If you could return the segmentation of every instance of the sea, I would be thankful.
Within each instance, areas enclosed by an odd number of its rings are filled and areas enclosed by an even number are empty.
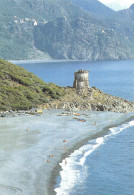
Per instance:
[[[66,159],[68,163],[65,166],[65,158],[60,164],[61,170],[56,179],[56,184],[54,188],[56,195],[134,195],[134,119],[117,127],[111,127],[109,133],[103,136],[90,141],[79,149],[75,151]],[[134,61],[132,60],[118,61],[113,60],[109,61],[46,61],[21,61],[13,62],[32,72],[46,82],[52,82],[61,86],[73,86],[74,72],[80,69],[89,70],[89,80],[90,86],[94,86],[109,94],[127,99],[127,100],[134,101]],[[82,150],[84,154],[80,154]]]

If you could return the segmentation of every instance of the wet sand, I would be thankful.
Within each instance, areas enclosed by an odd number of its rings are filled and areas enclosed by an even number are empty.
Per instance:
[[[64,157],[69,155],[73,150],[78,148],[84,144],[90,139],[94,138],[96,136],[100,136],[108,131],[107,126],[114,126],[118,123],[123,123],[127,119],[134,115],[133,113],[125,114],[120,113],[104,112],[80,112],[85,115],[77,116],[72,115],[66,116],[58,116],[63,110],[55,110],[47,111],[45,110],[43,116],[20,116],[16,117],[0,118],[0,187],[0,191],[2,195],[15,195],[13,194],[22,195],[53,195],[54,191],[53,190],[56,176],[60,169],[59,163]],[[86,122],[77,121],[76,118],[85,119]]]

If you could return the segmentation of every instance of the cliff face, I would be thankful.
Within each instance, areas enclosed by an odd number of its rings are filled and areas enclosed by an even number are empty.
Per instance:
[[[0,26],[0,56],[4,59],[17,59],[15,60],[24,59],[49,59],[53,58],[58,59],[93,60],[118,59],[134,59],[133,49],[134,51],[134,13],[133,4],[129,9],[116,12],[110,9],[98,1],[96,0],[44,0],[0,0],[0,11],[1,15]]]
[[[33,33],[35,25],[43,24],[49,21],[55,20],[56,17],[62,17],[64,16],[70,19],[77,17],[81,17],[96,22],[97,20],[77,7],[67,0],[4,0],[0,0],[0,53],[0,57],[3,59],[13,60],[13,59],[17,60],[24,59],[50,59],[48,52],[42,52],[35,47],[34,42]]]
[[[64,18],[58,18],[52,22],[48,22],[47,24],[38,26],[35,27],[34,35],[35,45],[40,51],[48,52],[51,57],[57,59],[61,59],[84,60],[95,60],[118,59],[130,59],[134,58],[133,46],[130,47],[130,43],[128,39],[124,37],[113,29],[107,28],[102,25],[95,24],[87,21],[81,18],[77,18],[73,20],[69,21],[68,19]]]

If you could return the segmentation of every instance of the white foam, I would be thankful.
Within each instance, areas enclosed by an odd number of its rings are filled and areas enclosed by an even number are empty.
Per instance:
[[[115,135],[128,128],[129,127],[134,126],[134,121],[130,121],[129,123],[123,124],[121,126],[112,128],[109,129],[111,133],[108,134],[103,137],[100,137],[95,140],[93,140],[89,141],[89,144],[83,146],[78,150],[74,151],[68,158],[64,159],[60,165],[62,169],[62,170],[60,173],[61,178],[61,182],[59,187],[55,189],[56,194],[59,195],[69,195],[77,180],[81,181],[80,177],[82,180],[87,177],[87,173],[85,171],[83,176],[83,171],[85,167],[84,165],[87,157],[88,156],[104,143],[106,139],[112,135]],[[79,155],[83,156],[81,157],[81,159]],[[79,169],[78,167],[79,165]],[[82,168],[82,172],[81,170]]]
[[[100,137],[96,139],[96,144],[89,144],[85,147],[88,147],[89,150],[87,152],[86,151],[84,155],[80,160],[80,165],[83,166],[84,166],[85,160],[86,162],[86,157],[88,156],[93,152],[101,145],[104,143],[104,137]],[[85,149],[84,146],[83,149]]]
[[[63,171],[60,172],[61,180],[61,182],[60,187],[55,189],[55,192],[59,195],[68,195],[69,193],[69,189],[72,189],[77,180],[77,178],[78,180],[80,176],[80,172],[79,169],[75,169],[74,166],[75,165],[76,167],[77,163],[75,160],[75,156],[70,156],[70,157],[63,160],[61,164],[60,164],[63,170]]]
[[[75,184],[77,180],[79,180],[80,178],[84,179],[83,178],[87,176],[86,172],[84,172],[84,176],[81,171],[80,172],[80,167],[78,170],[78,166],[80,166],[82,169],[83,167],[87,157],[88,156],[102,144],[104,143],[104,138],[102,137],[100,137],[88,144],[82,147],[78,150],[74,151],[68,158],[64,159],[60,165],[62,167],[62,171],[60,172],[61,180],[60,187],[55,189],[55,191],[57,194],[58,195],[69,195],[69,193]],[[81,159],[79,160],[78,156],[81,155],[82,155]],[[80,175],[82,174],[82,176]]]
[[[131,121],[125,124],[122,124],[121,126],[108,129],[112,132],[112,135],[115,135],[123,131],[123,130],[128,128],[129,127],[134,126],[134,121]],[[109,136],[109,135],[108,134],[108,136]]]

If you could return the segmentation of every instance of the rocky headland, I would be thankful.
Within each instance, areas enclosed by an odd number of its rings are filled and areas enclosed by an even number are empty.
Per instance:
[[[40,108],[49,109],[63,109],[69,111],[75,111],[82,110],[103,111],[122,112],[134,112],[134,102],[128,101],[122,98],[113,96],[105,93],[95,87],[92,87],[88,89],[80,90],[74,88],[68,87],[63,89],[65,90],[65,95],[56,100],[53,101],[40,106],[39,105]]]
[[[91,87],[87,89],[80,90],[75,88],[69,87],[61,87],[56,85],[52,83],[46,83],[33,74],[18,66],[5,61],[0,59],[0,111],[5,111],[4,113],[2,112],[2,116],[8,115],[8,111],[11,116],[13,111],[25,110],[24,112],[14,113],[16,114],[38,114],[37,112],[32,110],[32,108],[53,109],[63,109],[69,111],[85,110],[94,111],[101,111],[124,112],[134,112],[134,102],[131,102],[118,97],[113,96],[105,93],[95,87]],[[29,113],[27,113],[27,110],[30,110]]]

